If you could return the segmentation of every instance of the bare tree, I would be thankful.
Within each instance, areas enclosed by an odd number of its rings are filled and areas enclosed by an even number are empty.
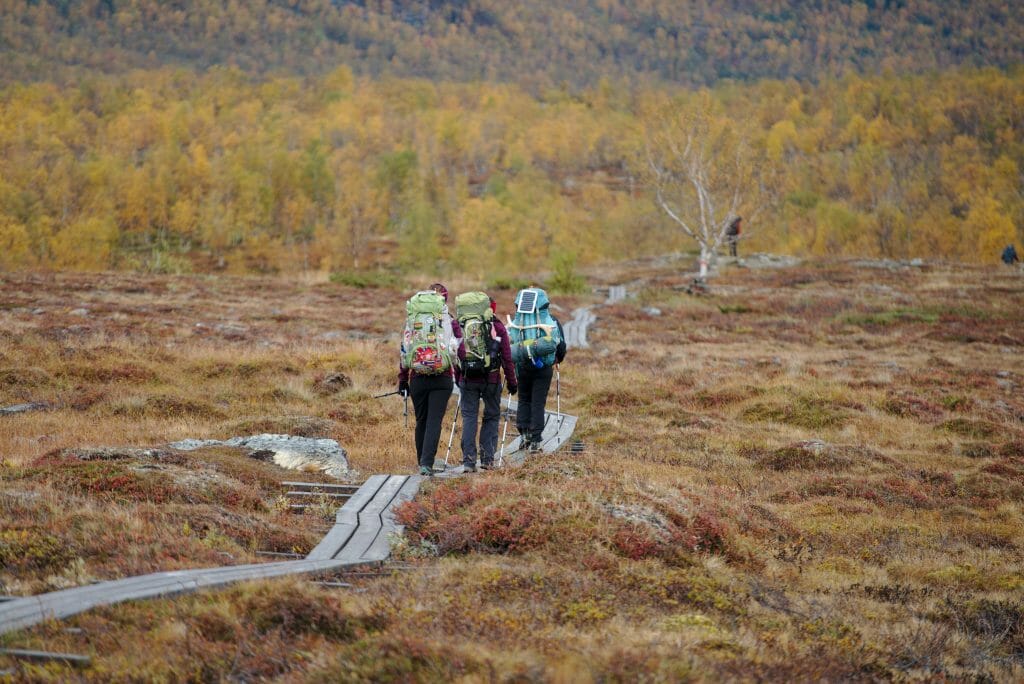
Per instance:
[[[667,105],[648,117],[644,137],[643,175],[653,192],[656,205],[689,237],[696,241],[700,249],[699,272],[701,280],[706,278],[710,261],[727,238],[728,226],[741,215],[748,226],[769,203],[770,197],[764,178],[765,163],[763,156],[753,148],[734,122],[724,117],[715,116],[713,103],[709,94],[701,93],[688,105]]]

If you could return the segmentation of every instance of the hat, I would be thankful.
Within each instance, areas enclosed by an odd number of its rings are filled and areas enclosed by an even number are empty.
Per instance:
[[[448,290],[443,284],[439,283],[435,283],[430,286],[430,289],[442,295],[447,303],[448,297]]]

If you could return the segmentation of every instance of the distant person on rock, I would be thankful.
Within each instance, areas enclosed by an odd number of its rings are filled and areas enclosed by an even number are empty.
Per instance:
[[[1011,244],[1006,246],[1002,253],[1001,258],[1004,263],[1009,266],[1012,266],[1020,260],[1014,246]]]
[[[518,389],[517,378],[507,330],[496,315],[496,301],[483,292],[469,292],[456,297],[456,317],[463,334],[463,341],[458,350],[459,365],[456,369],[456,381],[460,388],[460,408],[463,420],[461,443],[464,472],[475,472],[478,454],[481,470],[493,468],[498,441],[502,391],[502,370],[511,395],[515,395]],[[477,443],[478,414],[481,401],[484,407]]]
[[[408,395],[412,398],[416,422],[415,431],[415,442],[420,475],[432,477],[434,462],[449,398],[453,390],[455,361],[462,334],[458,322],[450,316],[447,305],[448,291],[441,283],[435,283],[429,290],[418,292],[409,299],[406,305],[407,315],[401,346],[398,391],[403,396]]]
[[[556,364],[563,362],[566,352],[566,345],[561,323],[549,313],[550,302],[544,290],[532,287],[521,290],[515,298],[516,316],[508,328],[516,374],[519,384],[519,401],[517,413],[517,428],[521,436],[523,446],[532,452],[540,451],[545,422],[545,407]]]
[[[737,247],[739,238],[741,231],[742,217],[737,216],[736,218],[732,220],[726,229],[726,241],[729,246],[730,256],[737,258]]]

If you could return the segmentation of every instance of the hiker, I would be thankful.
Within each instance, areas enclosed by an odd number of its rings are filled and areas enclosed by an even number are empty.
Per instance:
[[[475,472],[478,454],[481,470],[488,470],[493,467],[497,447],[502,391],[502,370],[510,395],[516,395],[518,388],[507,329],[496,316],[496,301],[483,292],[472,292],[456,296],[456,317],[463,334],[463,341],[458,350],[459,363],[456,372],[456,380],[461,390],[460,405],[463,420],[461,442],[464,472]],[[477,420],[481,399],[484,407],[479,433],[479,449],[477,442]]]
[[[402,339],[398,391],[402,396],[411,395],[415,417],[415,442],[420,475],[432,476],[435,457],[449,398],[453,390],[454,356],[461,341],[461,328],[449,313],[447,305],[448,291],[442,284],[436,283],[428,290],[419,292],[407,301],[407,317]]]
[[[519,403],[517,413],[517,428],[521,436],[523,446],[533,453],[539,451],[545,424],[545,407],[555,365],[564,359],[566,351],[563,331],[560,322],[550,314],[547,294],[540,288],[531,287],[521,290],[515,298],[516,316],[508,328],[519,389]]]
[[[1002,261],[1008,266],[1012,266],[1019,261],[1018,255],[1013,244],[1009,244],[1003,251],[1001,257]]]
[[[726,241],[729,246],[730,256],[736,258],[737,256],[737,245],[741,231],[742,217],[737,216],[736,218],[732,220],[726,229]]]

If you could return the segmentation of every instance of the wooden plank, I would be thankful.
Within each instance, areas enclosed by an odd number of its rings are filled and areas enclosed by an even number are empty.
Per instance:
[[[309,488],[315,488],[329,490],[339,490],[355,492],[360,489],[363,485],[353,484],[342,484],[324,483],[304,482],[284,481],[280,483],[283,486]]]
[[[353,585],[350,583],[345,582],[329,581],[313,581],[313,584],[327,588],[351,588]]]
[[[271,557],[286,558],[293,558],[295,559],[304,558],[303,554],[283,552],[263,551],[256,551],[255,555]]]
[[[339,510],[336,515],[336,524],[311,551],[306,558],[313,560],[334,558],[352,536],[359,524],[358,517],[359,512],[371,501],[388,479],[388,475],[375,475],[367,480],[364,484]]]
[[[336,499],[349,499],[354,493],[313,492],[299,491],[289,491],[284,495],[292,497],[302,497]]]
[[[382,524],[380,531],[363,555],[364,560],[383,561],[390,555],[392,535],[401,533],[403,528],[394,521],[394,511],[401,504],[412,499],[418,491],[423,479],[421,476],[410,476],[392,500],[384,510],[381,516]]]
[[[358,527],[347,542],[335,556],[336,559],[356,562],[361,559],[379,533],[383,524],[382,519],[382,513],[401,489],[409,476],[391,476],[378,492],[374,498],[358,515]]]
[[[74,654],[18,649],[0,648],[0,656],[4,656],[18,660],[23,660],[35,662],[52,662],[56,661],[79,667],[88,667],[91,663],[91,657]]]
[[[102,605],[110,605],[132,600],[174,595],[208,587],[219,586],[245,580],[266,578],[289,574],[322,572],[362,564],[333,560],[309,561],[308,559],[275,563],[265,563],[217,568],[159,573],[70,589],[19,599],[0,606],[0,634],[32,626],[48,619],[59,619],[68,617]]]

